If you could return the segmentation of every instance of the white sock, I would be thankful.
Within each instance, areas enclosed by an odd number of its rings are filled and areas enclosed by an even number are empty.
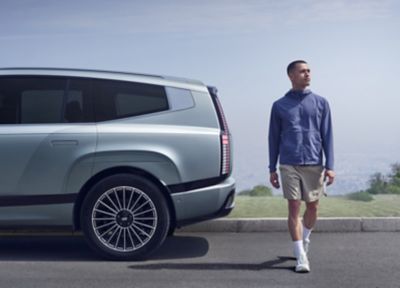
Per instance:
[[[305,253],[303,245],[303,240],[299,240],[297,241],[293,241],[294,247],[294,253],[296,258],[298,259],[300,256],[300,255]]]
[[[303,224],[303,241],[310,241],[310,235],[312,231],[312,229],[310,229],[306,228]]]

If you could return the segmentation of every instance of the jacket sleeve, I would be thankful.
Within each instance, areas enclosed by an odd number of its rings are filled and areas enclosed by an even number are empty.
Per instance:
[[[271,110],[270,120],[269,127],[269,167],[270,173],[275,172],[279,154],[280,135],[281,133],[281,120],[278,113],[276,105],[276,103],[274,103]]]
[[[322,116],[321,130],[321,134],[323,149],[326,161],[325,164],[325,168],[328,170],[334,170],[334,164],[333,133],[332,126],[331,113],[328,101],[325,101]]]

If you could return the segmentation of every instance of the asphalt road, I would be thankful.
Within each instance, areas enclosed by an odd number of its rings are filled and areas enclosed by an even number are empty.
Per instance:
[[[295,262],[292,257],[292,251],[288,235],[283,233],[182,233],[167,239],[166,244],[148,260],[141,262],[108,262],[98,258],[89,248],[81,237],[73,236],[1,236],[0,241],[0,287],[143,287],[202,287],[330,287],[400,287],[400,233],[313,233],[310,257],[312,271],[308,274],[297,274],[293,272]]]

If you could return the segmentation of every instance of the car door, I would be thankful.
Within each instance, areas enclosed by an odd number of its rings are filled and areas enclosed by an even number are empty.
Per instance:
[[[33,224],[40,225],[44,224],[67,225],[71,224],[73,203],[80,188],[91,175],[96,142],[96,127],[92,120],[92,106],[90,92],[90,82],[78,79],[69,79],[65,77],[12,76],[0,78],[0,224],[14,225]]]

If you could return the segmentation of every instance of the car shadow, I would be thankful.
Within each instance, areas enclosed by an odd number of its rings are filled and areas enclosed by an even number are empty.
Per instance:
[[[0,236],[0,261],[98,261],[103,260],[91,250],[82,236],[58,236],[51,235],[47,236],[31,235],[15,235],[10,236]]]
[[[0,236],[0,261],[107,261],[102,258],[93,251],[82,236],[73,235],[67,236],[51,235],[47,236],[37,235],[14,235],[10,236]],[[179,259],[200,257],[206,255],[209,249],[209,244],[206,238],[189,236],[173,236],[167,238],[161,247],[152,254],[146,260],[140,261],[152,260]]]
[[[156,260],[177,259],[194,258],[201,257],[207,254],[209,250],[209,243],[207,239],[202,237],[186,236],[169,236],[165,241],[161,247],[148,257],[148,260]]]
[[[130,269],[141,270],[157,270],[161,269],[172,270],[247,270],[251,271],[272,270],[286,270],[293,271],[295,266],[293,265],[287,265],[286,262],[296,260],[293,257],[277,256],[277,258],[272,260],[260,263],[195,263],[164,263],[156,264],[134,265],[129,266]]]

